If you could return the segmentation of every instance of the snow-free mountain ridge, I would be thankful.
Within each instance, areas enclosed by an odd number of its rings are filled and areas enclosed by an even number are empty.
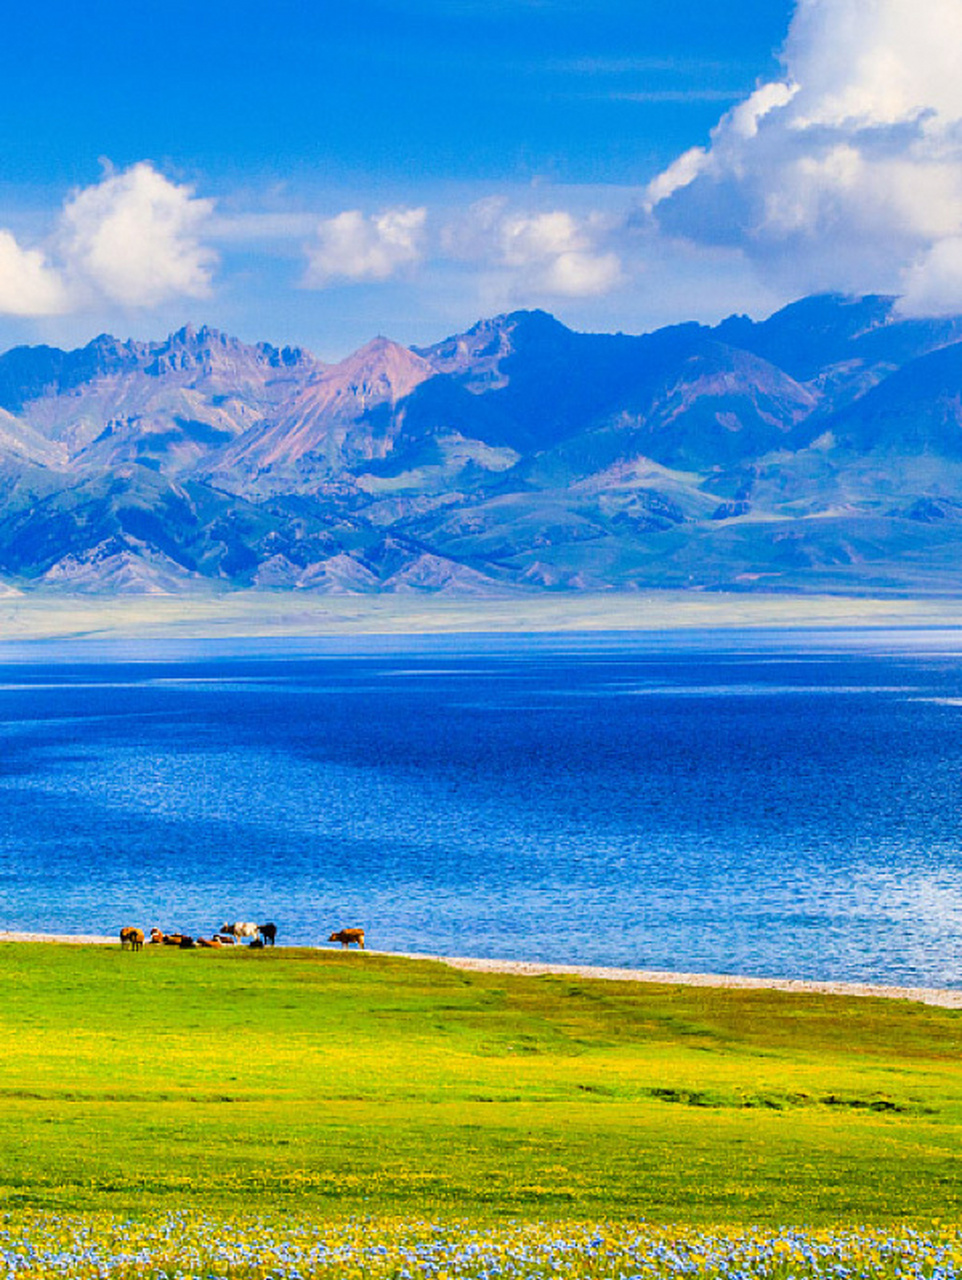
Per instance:
[[[172,592],[251,587],[336,593],[412,592],[453,594],[671,588],[956,594],[962,591],[962,318],[903,319],[894,298],[826,295],[801,300],[761,322],[734,316],[714,327],[686,323],[643,335],[574,333],[546,312],[518,312],[489,319],[432,346],[410,350],[381,336],[333,366],[299,349],[246,344],[209,328],[184,328],[162,342],[122,342],[104,334],[77,351],[22,346],[0,355],[0,585],[19,590]]]

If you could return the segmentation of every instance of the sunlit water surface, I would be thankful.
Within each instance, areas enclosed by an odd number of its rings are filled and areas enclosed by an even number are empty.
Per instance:
[[[0,647],[0,929],[111,933],[127,922],[206,934],[229,919],[274,920],[282,943],[318,943],[333,929],[361,923],[374,948],[683,970],[962,986],[962,636],[940,632],[737,636],[627,637],[468,638],[322,644],[276,642],[222,647]]]

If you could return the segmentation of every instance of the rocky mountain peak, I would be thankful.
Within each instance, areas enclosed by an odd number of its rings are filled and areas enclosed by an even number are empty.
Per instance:
[[[190,324],[171,334],[164,342],[152,344],[150,360],[144,371],[153,376],[161,376],[167,373],[203,368],[211,368],[225,359],[236,360],[237,356],[256,358],[256,349],[246,347],[236,339],[232,338],[218,330],[205,326],[197,330]]]
[[[83,348],[66,351],[44,345],[15,347],[0,356],[0,407],[16,413],[21,411],[26,404],[43,396],[63,394],[105,373],[114,373],[137,369],[149,347],[132,341],[122,342],[107,334],[101,334]]]
[[[416,352],[427,360],[435,371],[460,378],[470,391],[483,392],[506,385],[507,376],[501,366],[503,362],[518,350],[541,342],[561,340],[572,332],[550,314],[540,310],[509,312],[479,321],[468,330],[427,348],[415,348]]]
[[[267,343],[249,345],[217,329],[205,325],[198,329],[188,324],[160,343],[150,345],[143,372],[154,377],[175,374],[198,374],[202,376],[240,379],[242,383],[252,378],[269,377],[272,370],[287,370],[301,368],[306,374],[325,367],[300,349],[287,347],[280,350]]]
[[[317,591],[451,591],[677,588],[814,590],[959,590],[962,529],[962,317],[906,321],[891,298],[822,296],[795,303],[760,322],[736,316],[713,329],[693,322],[641,335],[576,333],[543,311],[515,311],[483,320],[431,347],[411,350],[381,335],[332,367],[297,349],[247,343],[209,326],[185,326],[160,342],[124,342],[104,333],[76,352],[24,346],[0,356],[0,579],[64,590],[175,590],[211,582]]]
[[[410,394],[420,383],[433,376],[435,371],[430,362],[411,350],[383,336],[379,336],[321,375],[321,380],[331,388],[348,391],[367,402],[377,399],[394,402]]]

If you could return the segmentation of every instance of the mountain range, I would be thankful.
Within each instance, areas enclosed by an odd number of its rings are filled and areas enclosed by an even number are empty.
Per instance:
[[[501,315],[429,347],[409,349],[380,336],[334,366],[300,349],[246,344],[210,328],[184,328],[162,342],[121,341],[105,335],[76,351],[20,346],[0,355],[0,579],[8,591],[177,592],[246,588],[332,592],[442,592],[452,594],[674,588],[956,595],[962,590],[962,318],[906,319],[891,296],[805,298],[761,322],[737,315],[711,327],[690,322],[643,335],[576,333],[540,310]]]

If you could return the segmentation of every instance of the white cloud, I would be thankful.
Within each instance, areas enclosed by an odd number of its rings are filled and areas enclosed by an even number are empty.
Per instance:
[[[861,289],[907,287],[917,301],[934,296],[934,277],[957,252],[953,246],[962,233],[962,78],[958,73],[958,53],[962,45],[962,4],[954,0],[799,0],[783,54],[784,79],[762,87],[718,122],[709,148],[690,150],[652,182],[647,189],[647,206],[662,231],[706,245],[728,245],[741,249],[767,272],[800,291],[821,287]],[[962,289],[953,305],[962,308]]]
[[[906,315],[923,316],[950,315],[957,314],[962,306],[962,237],[948,237],[941,240],[909,266],[903,276],[903,291],[899,309]]]
[[[406,268],[410,268],[422,261],[427,210],[423,208],[394,208],[368,218],[359,210],[347,211],[321,222],[317,229],[317,242],[308,249],[309,264],[304,280],[305,286],[322,288],[339,281],[384,281]]]
[[[547,264],[543,277],[544,286],[547,292],[560,296],[571,297],[587,297],[606,294],[623,281],[620,257],[613,252],[598,254],[575,251],[567,251],[558,255]]]
[[[216,256],[199,238],[213,210],[213,201],[194,198],[193,188],[170,181],[145,161],[119,173],[108,173],[103,180],[72,195],[63,206],[55,232],[44,247],[23,248],[9,231],[0,230],[0,313],[23,315],[62,315],[107,302],[129,307],[151,307],[177,297],[208,297]]]
[[[171,182],[144,161],[121,173],[107,175],[99,184],[80,191],[65,206],[61,220],[60,243],[63,256],[81,291],[87,285],[108,300],[130,307],[150,307],[177,297],[209,297],[216,254],[202,243],[200,235],[213,211],[213,201],[195,198],[192,187]]]
[[[899,124],[929,110],[944,123],[962,117],[962,86],[958,73],[958,55],[962,39],[962,10],[956,0],[802,0],[797,9],[785,49],[785,61],[803,90],[803,100],[796,116],[796,128],[820,126],[858,128]]]
[[[501,219],[498,228],[501,256],[506,265],[522,267],[551,260],[565,253],[582,251],[588,248],[588,241],[571,214],[562,210],[534,214],[516,213],[507,215]]]
[[[40,316],[61,314],[68,309],[69,301],[67,289],[59,273],[49,265],[42,251],[22,248],[11,233],[0,229],[0,314],[24,316]]]
[[[616,253],[602,249],[608,229],[603,220],[595,216],[577,218],[568,211],[527,212],[510,210],[506,200],[495,197],[474,204],[464,216],[449,223],[442,232],[442,245],[449,256],[479,263],[485,267],[512,273],[517,291],[569,297],[588,297],[607,293],[622,281],[622,263]]]

